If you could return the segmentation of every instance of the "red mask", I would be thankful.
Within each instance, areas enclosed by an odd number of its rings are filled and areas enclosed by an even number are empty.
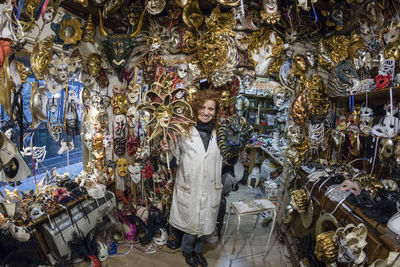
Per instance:
[[[385,76],[381,75],[377,75],[375,78],[376,89],[378,90],[386,88],[389,85],[391,78],[390,74],[389,74]]]

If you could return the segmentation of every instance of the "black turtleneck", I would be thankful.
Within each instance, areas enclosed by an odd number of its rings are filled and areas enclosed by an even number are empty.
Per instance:
[[[213,130],[215,125],[215,121],[213,120],[207,123],[204,123],[198,120],[196,126],[195,126],[199,133],[203,143],[205,150],[206,151],[207,151],[210,139],[211,139],[212,134],[212,130]]]

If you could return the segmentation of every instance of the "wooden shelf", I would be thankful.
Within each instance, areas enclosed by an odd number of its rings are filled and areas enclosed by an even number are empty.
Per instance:
[[[372,98],[374,101],[380,99],[384,100],[390,98],[390,88],[384,88],[386,89],[376,90],[368,93],[368,96],[369,102],[372,102]],[[366,100],[366,93],[362,93],[354,95],[354,101],[357,102],[362,102]],[[400,97],[400,87],[392,87],[393,98],[398,97]],[[342,96],[338,97],[331,98],[334,99],[343,101],[347,100],[348,101],[349,96]]]
[[[269,99],[273,98],[270,96],[253,95],[250,94],[239,94],[245,96],[245,97],[254,98]]]

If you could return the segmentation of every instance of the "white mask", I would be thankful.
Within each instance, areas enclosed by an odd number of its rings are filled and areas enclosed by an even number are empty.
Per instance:
[[[141,179],[141,175],[140,170],[141,172],[141,167],[139,163],[135,163],[135,166],[129,165],[128,169],[130,173],[131,178],[134,183],[137,184],[139,183]]]
[[[114,133],[118,136],[120,136],[124,134],[125,127],[126,123],[126,118],[124,114],[120,114],[115,116],[114,125]]]
[[[180,79],[185,79],[188,74],[188,66],[185,64],[179,64],[177,68],[177,74]]]

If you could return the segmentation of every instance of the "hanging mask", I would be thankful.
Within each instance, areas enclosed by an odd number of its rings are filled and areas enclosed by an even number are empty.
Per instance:
[[[112,101],[113,111],[115,115],[124,114],[127,112],[128,106],[126,95],[120,94],[113,96]]]
[[[129,92],[127,97],[129,102],[129,103],[133,105],[137,103],[140,97],[141,89],[141,88],[140,84],[135,84],[131,83],[129,86],[129,88],[130,92]]]
[[[15,178],[19,170],[19,164],[18,160],[14,157],[8,163],[3,166],[3,170],[6,176],[10,179],[11,179]]]
[[[163,11],[166,4],[166,0],[146,0],[145,2],[145,6],[148,13],[152,15],[156,15],[161,13]]]
[[[299,92],[292,104],[291,110],[291,114],[294,122],[297,124],[303,124],[307,118],[308,116],[308,111],[307,100],[305,96],[304,92]]]
[[[53,35],[46,37],[43,41],[39,41],[33,48],[30,59],[31,67],[32,70],[34,74],[37,79],[41,80],[45,79],[47,69],[48,69],[52,60],[53,52]]]
[[[37,220],[41,218],[41,217],[46,215],[46,214],[41,204],[36,202],[34,202],[29,205],[29,217],[34,220]]]
[[[117,161],[117,167],[116,165],[117,171],[119,176],[124,177],[128,175],[129,174],[128,167],[128,162],[126,158],[119,158]]]
[[[390,29],[387,29],[385,33],[383,33],[383,40],[385,44],[390,44],[395,42],[399,40],[400,34],[400,29],[398,27],[394,27]]]
[[[284,90],[283,91],[281,90],[280,92],[274,93],[273,100],[274,105],[278,108],[279,108],[285,103],[286,99],[286,94]]]
[[[376,75],[374,79],[375,80],[375,84],[376,90],[385,89],[389,85],[391,78],[392,80],[392,75],[391,77],[389,73],[388,75]]]
[[[178,76],[181,80],[187,77],[188,73],[188,65],[186,64],[179,64],[177,68],[177,71],[176,72]]]
[[[378,150],[379,154],[379,159],[383,165],[385,163],[392,157],[394,153],[394,145],[393,141],[389,138],[382,138],[382,139],[379,144],[379,148]]]
[[[15,203],[21,201],[21,197],[20,197],[17,189],[12,190],[14,191],[7,190],[9,189],[4,189],[5,195],[5,199],[7,203]]]
[[[97,151],[99,151],[103,149],[103,138],[104,138],[103,134],[99,133],[96,133],[93,139],[93,145],[92,145],[94,150]]]
[[[32,129],[36,129],[40,124],[43,120],[47,120],[47,108],[48,98],[46,95],[47,90],[46,87],[41,87],[37,88],[37,83],[33,83],[31,89],[31,102],[30,100],[31,105],[32,123],[30,127]]]
[[[387,76],[390,75],[389,80],[395,77],[395,60],[387,59],[380,61],[379,71],[379,75],[383,76]],[[377,86],[378,89],[378,84],[376,81]],[[380,88],[385,88],[381,86],[380,86]],[[376,80],[376,78],[374,79]]]
[[[337,227],[338,223],[336,219],[329,213],[325,213],[319,217],[316,223],[315,236],[316,234],[316,244],[314,252],[318,260],[323,261],[326,265],[336,262],[338,254],[338,249],[337,244],[334,239],[335,232],[331,230],[329,231],[323,229],[328,225],[332,225]]]
[[[119,157],[123,157],[125,153],[126,149],[125,147],[126,145],[126,141],[125,137],[118,137],[114,138],[114,150],[115,154]]]
[[[220,98],[220,102],[223,108],[228,108],[230,106],[231,102],[231,92],[228,90],[222,90]]]
[[[118,84],[114,85],[113,86],[113,91],[114,95],[123,94],[125,94],[125,87],[124,87],[119,84],[117,85]]]
[[[130,135],[128,135],[127,140],[127,150],[128,154],[130,157],[135,155],[139,146],[139,144],[140,138],[137,136],[133,137]]]
[[[188,102],[190,102],[191,101],[199,90],[199,88],[195,85],[191,85],[187,87],[188,95],[188,99],[189,97]]]
[[[68,58],[63,54],[59,54],[61,55],[55,55],[53,58],[49,71],[50,74],[53,78],[58,84],[63,84],[67,81],[69,74],[68,67],[69,69],[68,63],[69,65],[69,58]]]
[[[85,147],[86,147],[88,151],[92,151],[93,145],[93,138],[91,133],[90,132],[86,132],[84,135],[84,141]]]
[[[235,111],[238,116],[243,116],[244,113],[248,110],[250,103],[250,102],[247,98],[242,95],[240,95],[236,97],[235,102]]]
[[[268,24],[275,24],[280,21],[281,15],[279,10],[278,12],[278,4],[277,0],[263,0],[262,4],[264,11],[263,9],[260,13],[262,19]]]
[[[134,107],[130,107],[127,112],[126,116],[127,120],[127,122],[130,128],[135,128],[136,124],[137,124],[136,117],[136,108]]]
[[[123,114],[119,114],[121,115],[116,115],[114,119],[114,134],[118,136],[119,136],[123,135],[124,137],[126,122],[126,116]]]
[[[384,55],[385,59],[396,60],[400,60],[400,43],[399,41],[395,41],[397,42],[392,43],[388,46],[385,48]]]
[[[131,178],[134,183],[137,184],[140,182],[141,178],[141,167],[139,163],[135,163],[135,165],[134,166],[130,165],[129,166],[128,168],[130,173]]]
[[[85,25],[85,29],[84,34],[82,40],[85,42],[89,42],[93,44],[95,43],[96,29],[96,27],[93,22],[92,18],[92,14],[90,13]]]
[[[90,74],[94,77],[98,77],[99,75],[100,70],[101,66],[101,56],[97,54],[93,53],[89,55],[87,61],[87,67]]]
[[[368,233],[368,231],[364,224],[362,223],[356,226],[352,224],[349,224],[345,227],[341,227],[337,229],[334,236],[334,240],[338,245],[338,261],[344,263],[353,263],[357,265],[361,265],[367,256],[363,250],[367,244],[366,240]]]
[[[333,97],[357,94],[361,88],[361,82],[360,78],[353,65],[352,61],[348,60],[343,60],[338,63],[334,70],[329,77],[328,84],[328,92],[329,96]]]
[[[109,123],[108,116],[107,112],[99,112],[95,117],[95,119],[94,128],[97,133],[104,133],[107,131],[108,121]]]
[[[373,111],[371,108],[365,107],[361,107],[360,110],[360,116],[359,127],[362,132],[363,133],[368,135],[370,132],[372,128],[373,116]]]
[[[103,95],[100,94],[96,92],[92,92],[91,97],[91,104],[100,112],[105,112],[107,108],[110,104],[111,103],[111,99],[109,96]]]
[[[293,124],[288,127],[287,138],[291,145],[299,145],[300,143],[302,138],[301,129],[299,125],[293,125]]]
[[[204,17],[199,6],[199,5],[198,1],[191,0],[193,1],[189,1],[188,5],[185,6],[182,13],[182,18],[187,27],[194,29],[198,32],[199,27],[201,26],[204,20]]]
[[[248,141],[252,131],[252,127],[244,118],[237,115],[235,115],[228,118],[222,123],[218,129],[217,133],[218,141],[218,145],[225,160],[227,160],[236,156],[241,152]]]

